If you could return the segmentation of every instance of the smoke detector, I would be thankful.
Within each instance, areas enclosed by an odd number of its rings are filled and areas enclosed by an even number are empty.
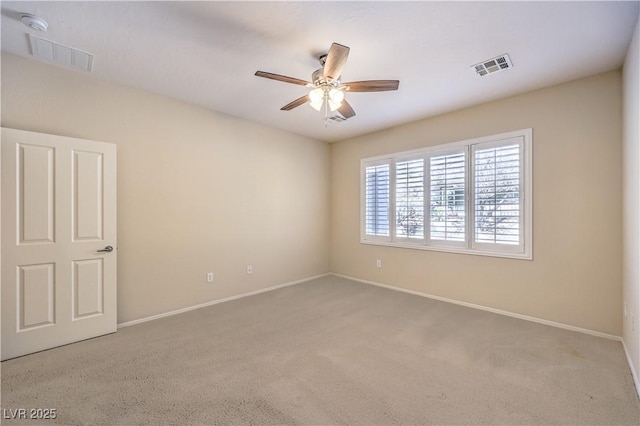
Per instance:
[[[512,63],[507,53],[493,58],[489,59],[473,65],[471,66],[472,70],[480,76],[484,76],[490,74],[506,70],[513,67]]]
[[[25,25],[31,29],[43,32],[46,32],[48,27],[48,23],[43,19],[37,16],[30,14],[25,13],[21,15],[21,20]]]

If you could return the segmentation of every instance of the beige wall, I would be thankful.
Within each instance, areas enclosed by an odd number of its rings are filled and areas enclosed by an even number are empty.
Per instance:
[[[265,127],[140,91],[93,79],[88,76],[9,55],[2,55],[2,126],[40,132],[117,143],[118,150],[118,322],[124,322],[329,272],[329,149],[328,144]],[[208,270],[215,272],[215,285],[205,283]],[[247,263],[253,265],[255,274],[248,276],[245,272]]]
[[[626,59],[623,71],[624,128],[623,155],[623,263],[623,297],[627,307],[627,314],[623,324],[623,338],[637,376],[640,371],[640,219],[640,89],[640,19],[639,19]]]
[[[331,182],[332,219],[331,270],[336,273],[475,304],[616,335],[622,332],[621,309],[622,288],[621,283],[621,132],[622,124],[621,73],[616,71],[520,95],[337,143],[331,146]],[[359,244],[360,180],[359,171],[361,158],[506,132],[533,127],[533,260],[530,261],[366,245]],[[383,268],[375,268],[376,259],[382,259]]]
[[[2,126],[118,143],[119,322],[124,322],[319,274],[328,271],[617,335],[622,333],[621,305],[622,295],[622,182],[619,163],[622,155],[622,73],[612,72],[525,94],[329,145],[143,92],[10,55],[2,55]],[[359,160],[366,157],[504,132],[533,127],[534,197],[534,261],[528,261],[364,245],[359,243]],[[204,283],[207,270],[216,272],[216,285]],[[244,267],[251,262],[256,274],[247,277]],[[375,268],[375,259],[383,259],[383,268]]]

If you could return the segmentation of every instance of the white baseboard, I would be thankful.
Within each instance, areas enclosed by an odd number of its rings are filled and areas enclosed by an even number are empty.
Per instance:
[[[334,273],[331,275],[389,289],[419,296],[454,304],[507,316],[551,326],[578,332],[617,341],[622,341],[622,337],[614,335],[582,328],[570,325],[547,320],[484,306],[433,295],[403,288],[362,279]]]
[[[633,380],[638,397],[640,398],[640,381],[638,377],[638,375],[626,346],[624,339],[621,339],[622,343],[629,367],[630,368]]]
[[[163,313],[130,321],[119,323],[117,327],[122,328],[150,321],[166,317],[175,315],[194,310],[246,297],[259,294],[294,285],[299,284],[319,278],[330,275],[330,273],[326,273],[298,280],[277,285],[249,292],[216,300]]]

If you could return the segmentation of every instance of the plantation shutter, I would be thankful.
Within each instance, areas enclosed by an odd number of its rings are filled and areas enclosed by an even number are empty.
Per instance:
[[[420,239],[424,239],[424,159],[421,158],[404,161],[400,161],[396,162],[395,195],[395,201],[396,209],[395,213],[396,237],[403,238]]]
[[[447,242],[462,243],[466,242],[465,233],[466,225],[465,220],[466,216],[465,195],[465,170],[466,166],[465,151],[461,151],[448,154],[430,156],[429,176],[430,180],[430,238],[432,242]]]
[[[389,236],[390,230],[389,218],[390,200],[390,164],[380,164],[365,167],[365,219],[366,223],[365,228],[366,235],[375,236]]]
[[[474,241],[479,244],[506,245],[518,246],[522,245],[522,209],[521,190],[522,154],[521,143],[511,140],[507,143],[479,145],[474,148]]]
[[[532,128],[507,133],[360,159],[360,243],[369,244],[532,260]]]

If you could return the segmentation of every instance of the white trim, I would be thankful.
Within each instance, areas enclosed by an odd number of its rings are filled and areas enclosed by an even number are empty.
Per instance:
[[[559,328],[582,333],[611,340],[622,342],[622,338],[615,335],[601,332],[538,318],[484,306],[456,300],[412,290],[362,279],[340,274],[332,273],[334,276],[376,286],[406,293],[436,300],[454,304],[498,314],[547,325]]]
[[[414,243],[410,242],[396,242],[369,240],[360,241],[361,244],[375,245],[411,249],[442,252],[458,254],[464,254],[482,256],[499,257],[503,258],[527,260],[532,260],[532,256],[520,253],[512,253],[476,250],[472,250],[462,247],[438,245],[440,246],[427,245],[423,244],[422,240],[418,240]]]
[[[624,339],[621,339],[621,340],[629,367],[630,369],[633,380],[638,397],[640,400],[640,381],[639,379],[630,355],[627,349],[626,343],[625,343]]]
[[[282,288],[299,284],[319,278],[331,275],[331,273],[326,273],[298,280],[277,285],[237,295],[199,304],[176,310],[150,316],[117,324],[118,329],[146,322],[162,318],[179,314],[198,309],[238,299],[263,293],[275,290]]]
[[[361,159],[360,161],[368,163],[387,160],[392,161],[397,158],[423,155],[426,153],[438,155],[442,152],[446,153],[459,148],[481,143],[490,142],[498,142],[516,137],[523,136],[532,140],[532,127],[519,130],[511,131],[504,133],[463,140],[441,144],[432,145],[421,148],[406,151],[396,152]]]

